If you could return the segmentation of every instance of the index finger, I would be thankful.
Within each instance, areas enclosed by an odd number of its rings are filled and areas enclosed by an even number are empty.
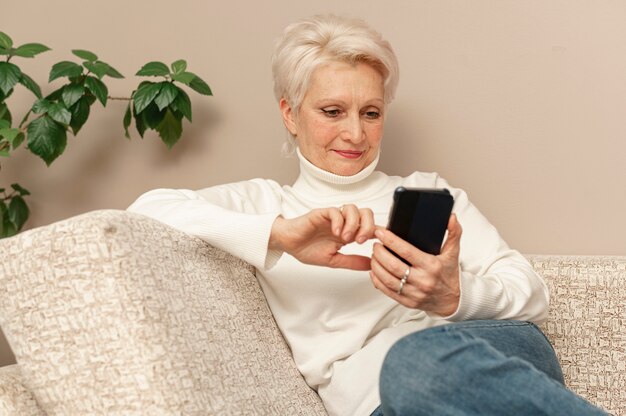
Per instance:
[[[385,247],[391,250],[403,259],[405,259],[411,265],[417,265],[423,257],[428,255],[411,244],[404,240],[385,228],[381,227],[376,228],[375,235]]]

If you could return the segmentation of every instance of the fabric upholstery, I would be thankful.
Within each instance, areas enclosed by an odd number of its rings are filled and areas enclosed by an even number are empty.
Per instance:
[[[542,328],[554,346],[562,366],[566,383],[574,391],[608,411],[616,415],[626,415],[626,257],[578,256],[528,256],[535,269],[543,276],[549,287],[551,296],[549,318]]]
[[[43,410],[49,415],[114,414],[154,414],[226,415],[245,414],[275,415],[284,414],[321,415],[325,412],[317,395],[307,386],[295,367],[287,346],[277,328],[250,266],[207,244],[147,218],[121,211],[98,211],[26,232],[0,243],[4,260],[0,272],[0,322],[22,372],[24,382],[32,391]]]
[[[318,396],[308,388],[295,367],[288,348],[278,330],[250,266],[228,254],[151,219],[123,211],[95,211],[23,233],[10,239],[0,240],[0,252],[5,260],[0,266],[0,324],[16,356],[19,365],[0,368],[0,415],[152,414],[157,415],[326,415]],[[551,287],[551,307],[548,321],[542,326],[560,357],[568,387],[617,416],[626,414],[626,257],[526,256]]]
[[[31,391],[23,384],[20,369],[18,365],[12,365],[0,368],[0,415],[7,416],[15,415],[26,416],[44,416],[43,412],[34,397]]]

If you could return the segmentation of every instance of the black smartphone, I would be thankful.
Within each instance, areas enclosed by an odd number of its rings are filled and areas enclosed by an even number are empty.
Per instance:
[[[387,228],[395,234],[424,252],[435,255],[440,253],[441,248],[454,203],[454,199],[447,189],[430,189],[397,187],[394,193],[392,207]],[[408,262],[390,250],[395,255],[406,263]]]

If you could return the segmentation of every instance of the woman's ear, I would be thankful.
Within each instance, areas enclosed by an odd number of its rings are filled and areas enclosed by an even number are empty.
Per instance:
[[[285,98],[281,98],[279,102],[279,106],[285,126],[292,136],[297,136],[297,125],[295,119],[295,115],[292,108],[288,102]]]

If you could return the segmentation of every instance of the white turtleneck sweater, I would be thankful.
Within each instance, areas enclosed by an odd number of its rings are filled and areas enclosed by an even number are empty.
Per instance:
[[[375,170],[378,159],[356,175],[348,177],[338,176],[322,170],[311,164],[299,153],[300,175],[293,186],[281,186],[273,180],[257,179],[212,187],[196,191],[159,189],[147,192],[127,209],[149,216],[202,239],[252,264],[276,321],[291,349],[297,366],[308,384],[318,392],[330,415],[368,415],[379,405],[378,384],[379,373],[385,354],[395,341],[408,333],[449,322],[478,319],[516,319],[540,322],[547,316],[548,292],[544,283],[521,254],[509,248],[495,229],[469,200],[462,190],[453,188],[435,173],[414,173],[407,177],[388,176]],[[454,210],[463,229],[460,254],[461,299],[457,312],[445,318],[404,307],[374,288],[367,272],[305,265],[288,254],[267,250],[272,223],[279,214],[288,219],[302,215],[315,208],[352,204],[373,210],[377,225],[386,226],[394,189],[398,186],[428,188],[448,188],[455,199]],[[373,244],[372,240],[361,245],[354,243],[343,247],[342,252],[371,256]]]

